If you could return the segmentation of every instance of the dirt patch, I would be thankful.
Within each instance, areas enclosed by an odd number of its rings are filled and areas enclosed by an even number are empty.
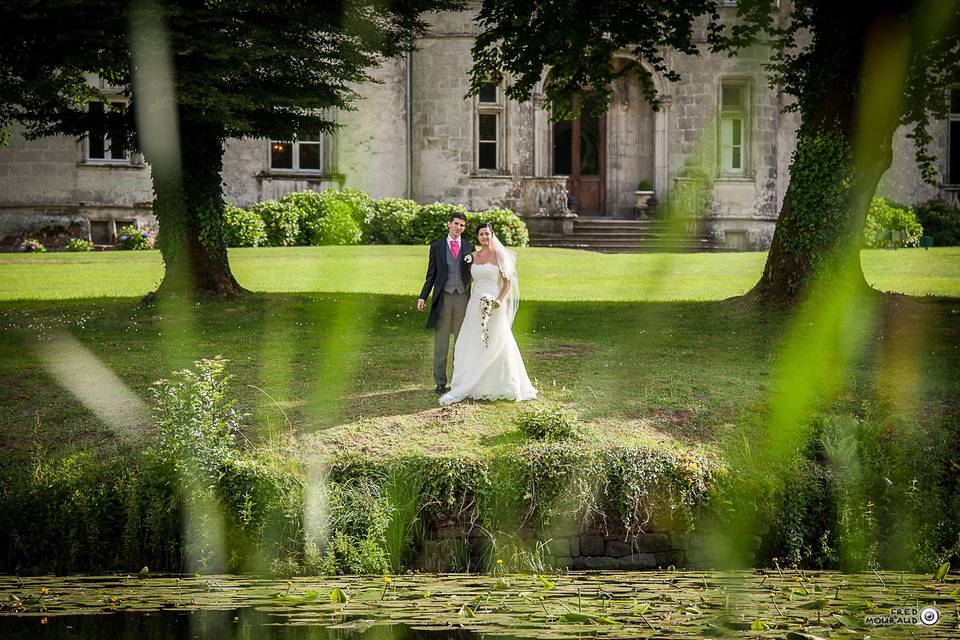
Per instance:
[[[589,347],[581,345],[558,345],[549,349],[536,350],[533,355],[537,358],[546,359],[574,357],[584,355],[593,351],[593,349]]]

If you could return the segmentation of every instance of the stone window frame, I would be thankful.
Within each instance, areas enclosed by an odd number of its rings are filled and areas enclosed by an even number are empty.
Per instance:
[[[717,101],[717,119],[716,170],[718,179],[741,180],[746,180],[750,178],[752,163],[751,147],[753,138],[752,133],[753,115],[752,111],[753,89],[753,82],[752,78],[741,76],[723,76],[718,80]],[[740,146],[740,170],[724,168],[723,151],[723,125],[725,116],[738,116],[742,119]],[[743,92],[742,110],[725,110],[723,104],[723,88],[734,86],[742,88]]]
[[[943,184],[944,186],[955,187],[960,187],[960,166],[953,167],[951,161],[954,144],[960,145],[960,135],[956,141],[950,133],[955,123],[960,130],[960,85],[954,85],[949,89],[950,93],[948,97],[948,112],[946,124],[946,151],[944,161],[944,172],[946,179]],[[953,104],[955,94],[956,95],[957,105]]]
[[[91,135],[88,130],[81,144],[82,155],[80,164],[90,166],[103,166],[118,167],[129,166],[140,167],[143,163],[139,155],[130,150],[125,150],[122,158],[113,158],[109,135],[106,132],[103,136],[105,157],[91,157]],[[85,107],[89,111],[91,104],[97,103],[101,104],[122,105],[125,110],[130,102],[125,96],[106,94],[103,100],[88,100]]]
[[[333,144],[327,140],[327,134],[320,133],[315,141],[302,141],[295,138],[293,141],[269,139],[266,146],[266,173],[281,174],[308,175],[312,176],[325,175],[329,170],[330,148]],[[303,168],[299,167],[300,159],[300,147],[304,144],[315,145],[319,147],[319,166],[315,168]],[[291,167],[274,167],[272,153],[274,145],[281,145],[288,144],[292,145],[291,158]]]
[[[320,149],[319,153],[320,165],[317,169],[304,169],[299,167],[299,146],[301,142],[297,140],[290,141],[271,139],[265,141],[263,156],[264,167],[262,175],[289,178],[303,176],[312,178],[330,176],[334,171],[335,148],[337,143],[335,134],[320,132],[316,141],[309,141],[308,144],[317,144]],[[292,156],[293,166],[290,168],[272,167],[272,148],[274,144],[284,144],[289,143],[293,145]],[[336,123],[336,110],[328,110],[325,114],[325,119]]]
[[[484,83],[495,85],[495,100],[481,102],[479,93],[473,99],[473,176],[499,176],[506,175],[506,147],[507,117],[506,98],[502,85],[493,83]],[[481,141],[480,136],[480,124],[481,116],[496,116],[496,130],[494,143],[496,144],[496,168],[480,168],[480,144],[489,144],[490,141]]]
[[[118,244],[119,233],[120,229],[128,225],[133,226],[138,229],[142,230],[136,218],[123,218],[119,219],[109,218],[90,218],[89,221],[91,225],[91,242],[93,238],[92,226],[95,224],[106,225],[108,236],[108,242],[104,243],[95,243],[99,246],[110,246]]]

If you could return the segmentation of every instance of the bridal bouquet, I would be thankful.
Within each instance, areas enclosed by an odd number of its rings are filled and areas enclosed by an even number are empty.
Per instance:
[[[480,297],[480,317],[481,333],[485,347],[488,346],[489,339],[488,322],[492,313],[500,305],[492,296],[485,294]]]

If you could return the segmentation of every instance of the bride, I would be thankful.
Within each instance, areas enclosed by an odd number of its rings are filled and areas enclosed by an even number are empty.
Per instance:
[[[518,401],[534,399],[537,394],[528,377],[516,342],[512,333],[512,324],[518,307],[519,297],[515,254],[504,247],[495,236],[491,227],[487,225],[478,231],[479,249],[465,259],[470,262],[473,286],[454,351],[454,364],[450,390],[438,399],[441,406],[456,403],[468,397],[476,399],[510,399]]]

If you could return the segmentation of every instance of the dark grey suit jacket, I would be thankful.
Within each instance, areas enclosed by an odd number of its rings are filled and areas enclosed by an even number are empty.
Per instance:
[[[428,267],[424,285],[419,297],[425,301],[432,291],[433,295],[429,316],[426,323],[427,328],[435,328],[439,319],[443,298],[442,293],[448,274],[446,256],[448,249],[447,238],[445,237],[430,244]],[[474,246],[461,235],[461,246],[458,260],[462,275],[462,280],[469,290],[471,280],[470,265],[463,259],[474,251]]]

